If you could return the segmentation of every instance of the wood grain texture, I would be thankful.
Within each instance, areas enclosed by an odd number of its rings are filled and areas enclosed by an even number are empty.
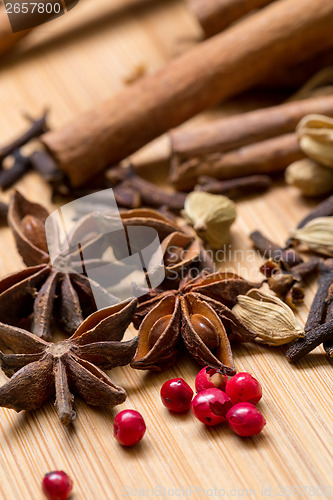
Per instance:
[[[208,430],[190,415],[173,416],[160,404],[159,393],[161,383],[170,378],[182,375],[194,388],[194,378],[198,368],[189,358],[181,358],[173,369],[158,375],[134,371],[128,367],[114,369],[111,374],[113,380],[127,389],[129,396],[125,404],[113,410],[95,410],[77,400],[78,419],[72,428],[64,429],[58,419],[52,402],[35,413],[17,415],[14,411],[0,409],[0,498],[6,500],[42,500],[40,482],[44,473],[54,469],[64,469],[74,480],[73,500],[110,500],[124,498],[131,490],[138,495],[141,488],[148,498],[158,498],[146,490],[160,487],[173,490],[184,487],[189,498],[189,488],[219,488],[238,498],[231,490],[254,490],[257,498],[262,498],[261,489],[272,487],[271,498],[275,498],[278,486],[332,486],[332,368],[320,347],[297,366],[288,365],[281,348],[272,349],[250,344],[233,347],[237,369],[251,371],[262,383],[265,394],[260,406],[268,422],[264,432],[256,438],[244,440],[229,432],[226,426]],[[49,24],[32,34],[15,58],[2,62],[0,83],[1,139],[3,144],[26,127],[21,111],[36,115],[47,105],[51,105],[51,123],[57,127],[122,87],[124,78],[138,62],[144,62],[149,72],[161,67],[172,55],[181,37],[196,35],[198,28],[181,2],[158,2],[148,8],[123,11],[115,0],[86,0],[61,21]],[[233,229],[232,248],[245,252],[246,260],[239,253],[223,267],[230,267],[253,279],[258,277],[257,267],[262,262],[252,251],[247,234],[258,227],[282,244],[289,232],[314,204],[300,198],[296,189],[277,186],[273,191],[257,198],[238,203],[239,216]],[[112,422],[117,410],[135,408],[145,416],[148,431],[139,447],[128,450],[118,446],[112,435]],[[1,275],[23,267],[14,245],[13,237],[7,229],[1,229],[0,270]],[[18,185],[25,195],[51,208],[47,185],[31,174]],[[304,323],[316,286],[311,281],[304,306],[298,313]],[[98,28],[89,30],[85,22],[89,4]],[[149,154],[159,153],[162,144],[156,142]],[[108,18],[108,22],[99,19],[99,13]],[[152,171],[153,178],[161,178],[158,172]],[[192,489],[192,498],[200,498],[198,494]],[[1,374],[0,382],[5,383],[5,376]]]

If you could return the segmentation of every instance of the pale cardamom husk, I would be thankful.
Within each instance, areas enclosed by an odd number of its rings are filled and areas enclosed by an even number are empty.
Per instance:
[[[298,125],[297,130],[300,146],[303,151],[308,157],[327,167],[333,168],[333,118],[327,117],[324,115],[311,114],[304,117]]]
[[[328,216],[326,217],[322,217],[316,218],[307,223],[304,227],[298,229],[292,233],[292,238],[307,246],[310,249],[326,256],[333,257],[333,216]]]
[[[199,237],[206,241],[214,249],[219,249],[230,240],[230,228],[236,217],[236,207],[233,201],[226,197],[221,195],[217,195],[201,192],[191,192],[186,198],[184,208],[182,212],[183,217],[192,225]]]
[[[252,289],[245,295],[239,295],[237,304],[233,307],[232,311],[241,322],[252,332],[256,335],[255,341],[261,343],[272,345],[281,345],[286,344],[304,336],[304,330],[299,326],[295,316],[290,307],[277,297],[256,289]]]
[[[326,194],[333,191],[333,169],[322,166],[313,160],[307,158],[295,162],[288,166],[285,172],[285,179],[287,184],[294,186],[300,189],[305,196],[317,196]]]

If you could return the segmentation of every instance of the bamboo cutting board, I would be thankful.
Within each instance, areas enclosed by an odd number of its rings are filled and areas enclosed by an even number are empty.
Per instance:
[[[0,408],[0,498],[6,500],[42,500],[40,485],[44,473],[57,469],[64,469],[74,480],[74,500],[111,500],[125,497],[162,498],[167,497],[204,498],[208,497],[307,498],[333,496],[332,368],[320,347],[295,367],[286,362],[283,348],[270,348],[250,344],[233,347],[237,370],[252,372],[262,383],[264,396],[259,406],[268,421],[264,432],[255,438],[241,439],[223,426],[207,429],[190,415],[173,416],[161,404],[158,391],[166,379],[181,376],[193,387],[198,366],[183,356],[173,368],[161,374],[152,374],[133,370],[128,367],[113,369],[111,379],[126,388],[129,399],[115,410],[92,409],[76,399],[77,420],[71,428],[61,426],[51,402],[35,413],[19,414]],[[25,40],[17,53],[1,61],[0,74],[1,143],[5,143],[25,127],[22,111],[36,116],[46,107],[51,107],[51,125],[58,126],[116,92],[140,65],[152,73],[201,35],[198,26],[181,1],[107,0],[82,0],[71,13],[42,27]],[[258,268],[262,260],[251,250],[248,233],[257,228],[281,243],[303,215],[312,208],[312,203],[304,201],[294,189],[279,184],[266,195],[238,203],[238,218],[233,230],[231,258],[227,255],[221,267],[230,268],[253,280],[259,277]],[[131,449],[123,449],[112,437],[112,425],[115,414],[126,407],[142,412],[147,424],[147,432],[143,442]],[[2,276],[23,266],[8,229],[1,229],[0,272]],[[29,199],[43,203],[51,210],[48,187],[33,173],[17,185]],[[310,282],[304,305],[299,311],[299,319],[304,322],[315,290],[315,283]],[[155,155],[162,151],[164,141],[157,141],[145,154]],[[1,373],[0,383],[7,379]]]

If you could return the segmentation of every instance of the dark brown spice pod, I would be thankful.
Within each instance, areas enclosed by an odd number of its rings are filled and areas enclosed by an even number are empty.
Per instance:
[[[185,297],[181,297],[183,314],[181,334],[186,347],[189,352],[199,364],[217,369],[229,375],[234,375],[236,372],[234,364],[229,340],[225,329],[222,323],[212,307],[203,301],[199,300],[194,294],[188,293]]]
[[[131,365],[135,369],[148,369],[154,371],[160,371],[166,369],[175,363],[177,354],[177,347],[180,341],[180,303],[179,298],[167,293],[150,311],[141,324],[139,332],[139,342],[137,351]]]
[[[125,401],[127,393],[122,387],[116,386],[100,368],[107,369],[130,363],[137,347],[137,337],[125,342],[121,342],[125,331],[130,322],[135,311],[137,300],[130,301],[98,311],[85,320],[71,338],[57,343],[48,343],[27,331],[0,323],[0,344],[2,349],[8,349],[11,353],[0,352],[1,367],[10,380],[0,388],[0,405],[17,411],[37,409],[55,393],[55,403],[60,420],[66,426],[76,418],[73,406],[75,393],[89,404],[99,406],[114,406]]]

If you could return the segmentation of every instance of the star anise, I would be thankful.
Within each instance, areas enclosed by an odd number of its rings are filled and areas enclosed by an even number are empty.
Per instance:
[[[38,336],[47,340],[51,338],[53,316],[58,312],[57,317],[66,333],[72,334],[87,316],[96,310],[95,296],[97,291],[103,299],[105,306],[116,302],[115,298],[96,283],[94,283],[94,295],[91,288],[91,282],[85,275],[75,271],[74,269],[62,272],[52,267],[48,251],[45,228],[45,221],[49,214],[45,208],[38,204],[29,201],[16,191],[13,195],[9,206],[8,221],[13,232],[18,250],[28,268],[3,278],[0,282],[0,321],[10,324],[17,325],[21,319],[33,315],[32,332]],[[82,268],[79,252],[78,253],[77,260]]]
[[[190,280],[185,279],[178,289],[165,291],[157,295],[155,290],[151,295],[150,299],[148,293],[144,300],[138,307],[133,323],[139,330],[139,342],[137,351],[131,364],[133,368],[159,371],[167,368],[174,364],[181,339],[191,356],[201,365],[208,365],[230,375],[236,373],[230,344],[230,340],[249,341],[255,338],[235,316],[229,308],[236,304],[238,294],[244,294],[253,287],[258,287],[262,284],[253,284],[232,273],[215,273]]]
[[[136,227],[150,227],[156,231],[160,239],[166,277],[170,277],[174,279],[176,275],[182,269],[186,268],[199,257],[201,250],[200,240],[196,236],[192,229],[186,223],[181,226],[172,221],[157,211],[152,209],[134,209],[121,213],[121,218],[125,228]],[[140,250],[140,240],[137,243],[138,250]]]
[[[69,339],[55,343],[50,343],[22,329],[0,323],[0,344],[2,348],[9,349],[13,354],[0,353],[1,367],[10,380],[0,388],[0,406],[10,408],[17,411],[37,409],[55,393],[55,403],[60,420],[65,426],[75,419],[76,415],[73,409],[74,394],[78,395],[91,405],[98,406],[113,406],[123,403],[126,398],[126,390],[115,385],[100,368],[108,370],[116,366],[126,365],[131,361],[137,347],[137,337],[125,342],[120,342],[135,312],[137,301],[133,299],[124,304],[118,304],[98,311],[89,316]]]

